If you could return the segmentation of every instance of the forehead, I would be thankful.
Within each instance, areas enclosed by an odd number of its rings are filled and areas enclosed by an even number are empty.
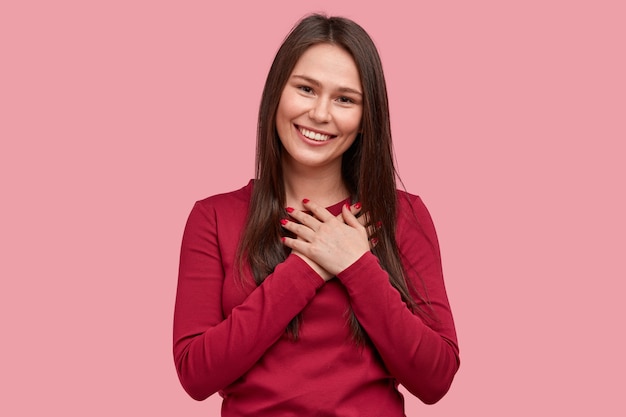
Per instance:
[[[345,49],[333,44],[324,43],[311,46],[304,52],[295,65],[291,75],[300,75],[312,78],[322,83],[335,84],[339,84],[344,87],[360,88],[361,84],[360,75],[355,62],[351,55]]]

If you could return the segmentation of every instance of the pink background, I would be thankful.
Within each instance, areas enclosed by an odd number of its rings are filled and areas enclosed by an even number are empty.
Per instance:
[[[626,415],[623,400],[625,361],[624,308],[626,84],[626,14],[621,1],[481,1],[409,2],[317,1],[233,2],[216,5],[198,1],[4,1],[0,7],[0,180],[2,200],[0,223],[1,415],[86,415],[217,416],[219,397],[198,403],[187,397],[177,381],[171,353],[171,330],[180,237],[194,200],[243,186],[253,174],[256,113],[264,80],[275,51],[294,22],[308,12],[321,10],[354,18],[373,36],[380,50],[387,73],[398,167],[408,190],[423,197],[438,227],[449,294],[458,329],[463,364],[450,392],[438,405],[426,406],[407,396],[407,416]]]

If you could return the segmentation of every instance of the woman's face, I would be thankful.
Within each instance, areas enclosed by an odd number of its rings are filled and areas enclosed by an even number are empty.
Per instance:
[[[350,54],[340,47],[330,44],[318,44],[307,49],[297,62],[284,87],[277,110],[276,119],[277,131],[285,151],[283,155],[283,167],[286,173],[291,169],[330,168],[341,169],[341,155],[351,146],[360,129],[363,109],[363,93],[360,77],[355,63]]]

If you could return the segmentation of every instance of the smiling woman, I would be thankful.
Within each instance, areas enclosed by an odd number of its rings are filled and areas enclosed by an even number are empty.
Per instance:
[[[386,87],[378,52],[369,36],[359,25],[345,18],[311,15],[298,23],[282,44],[269,71],[259,110],[257,145],[256,178],[241,189],[197,202],[190,214],[183,237],[174,324],[174,359],[182,386],[195,399],[202,400],[217,392],[223,397],[222,416],[330,415],[335,416],[404,416],[404,406],[399,384],[426,403],[435,403],[447,392],[460,363],[456,334],[444,284],[437,239],[430,215],[418,197],[396,189]]]
[[[276,128],[282,145],[286,152],[283,155],[283,175],[291,178],[290,171],[294,170],[303,172],[312,168],[311,176],[321,169],[341,172],[341,156],[353,143],[360,128],[362,113],[361,86],[360,77],[355,63],[350,54],[340,47],[330,44],[325,43],[311,46],[299,59],[282,93],[276,115]]]

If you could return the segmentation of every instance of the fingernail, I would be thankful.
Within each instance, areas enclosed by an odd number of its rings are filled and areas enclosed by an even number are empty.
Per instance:
[[[284,243],[286,239],[285,237],[281,237],[281,242],[283,242]]]
[[[301,201],[305,204],[307,204],[310,200],[306,198],[305,198]]]
[[[288,220],[283,218],[283,219],[280,220],[280,222],[282,225],[286,225],[288,222]]]
[[[378,221],[376,224],[377,229],[378,228],[381,228],[382,226],[382,221]]]
[[[375,238],[375,237],[370,240],[370,241],[372,245],[376,245],[378,242],[378,238]]]
[[[344,205],[346,209],[347,207],[348,211],[350,208],[350,204],[349,203],[345,203]]]
[[[358,202],[354,204],[354,208],[358,210],[362,208],[360,207],[362,207],[360,202]]]
[[[295,210],[291,207],[286,207],[286,211],[289,213],[291,213]]]

